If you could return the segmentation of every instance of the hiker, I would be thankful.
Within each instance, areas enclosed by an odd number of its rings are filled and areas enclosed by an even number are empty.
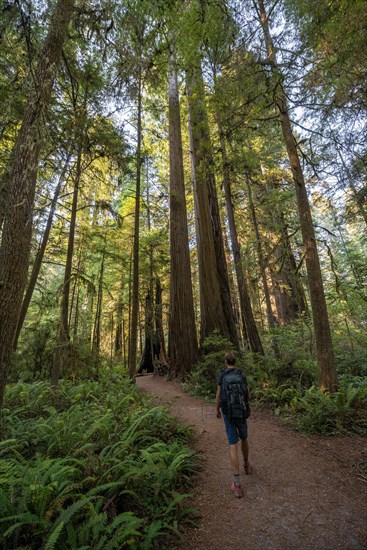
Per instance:
[[[217,418],[221,418],[222,413],[229,445],[229,454],[234,477],[231,487],[236,497],[240,499],[243,495],[240,480],[240,470],[238,454],[238,441],[240,441],[240,445],[243,458],[244,470],[246,475],[251,473],[249,458],[249,450],[247,424],[247,419],[250,413],[250,410],[248,402],[250,397],[246,378],[242,370],[235,366],[236,359],[234,353],[230,352],[225,355],[225,367],[221,369],[217,382],[216,404]]]

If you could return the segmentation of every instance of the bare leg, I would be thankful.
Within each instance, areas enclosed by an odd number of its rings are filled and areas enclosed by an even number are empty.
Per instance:
[[[243,492],[240,483],[239,465],[238,450],[237,451],[238,444],[229,445],[229,454],[234,476],[234,481],[231,486],[232,491],[233,490],[236,497],[239,498],[243,497]]]
[[[239,475],[239,462],[237,448],[237,444],[233,444],[235,445],[229,445],[229,453],[231,464],[233,470],[233,474],[235,475]]]
[[[250,474],[251,472],[251,467],[249,461],[249,444],[247,439],[245,440],[241,440],[241,449],[244,461],[244,468],[246,475]]]
[[[244,461],[245,462],[247,462],[249,457],[249,444],[247,439],[245,440],[241,440],[241,449]]]

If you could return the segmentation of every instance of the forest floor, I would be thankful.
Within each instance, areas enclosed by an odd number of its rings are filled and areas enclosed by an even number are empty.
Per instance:
[[[151,394],[156,403],[169,403],[171,415],[196,428],[191,447],[204,456],[203,466],[200,470],[193,488],[191,505],[199,511],[198,527],[186,528],[180,541],[172,546],[172,550],[251,550],[338,550],[367,549],[367,484],[359,469],[359,465],[366,456],[367,440],[361,437],[309,437],[300,434],[283,425],[279,419],[269,411],[253,409],[248,423],[249,429],[250,459],[253,464],[253,473],[247,476],[241,471],[241,482],[245,498],[235,498],[230,488],[232,480],[223,420],[216,418],[214,406],[185,393],[178,382],[169,382],[161,378],[146,375],[137,378],[137,385],[142,392]]]

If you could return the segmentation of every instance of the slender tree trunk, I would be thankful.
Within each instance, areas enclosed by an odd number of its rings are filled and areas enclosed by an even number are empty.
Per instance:
[[[279,118],[295,184],[297,201],[300,219],[308,278],[317,352],[317,359],[320,388],[324,390],[334,391],[337,386],[337,378],[334,354],[326,302],[316,240],[304,177],[291,124],[287,99],[283,89],[283,78],[277,63],[275,50],[269,28],[267,15],[265,9],[263,0],[258,0],[261,22],[270,66],[276,82],[274,93],[275,103],[279,111]]]
[[[80,291],[79,286],[78,284],[76,291],[76,296],[74,312],[73,334],[73,343],[76,343],[78,339],[79,325],[79,313],[80,295]]]
[[[163,326],[162,307],[162,290],[160,280],[156,278],[156,291],[155,310],[156,332],[156,336],[157,344],[159,348],[159,362],[163,365],[168,365],[168,359],[166,349],[164,334]]]
[[[148,372],[154,372],[153,348],[154,328],[154,314],[153,297],[149,291],[146,296],[145,319],[145,328],[144,349],[143,349],[139,368],[139,372],[145,371]]]
[[[69,311],[69,320],[68,318],[69,333],[71,329],[73,317],[73,313],[75,318],[75,310],[77,306],[75,304],[77,298],[79,294],[79,290],[78,277],[81,269],[82,257],[83,250],[81,245],[78,252],[78,260],[76,270],[76,276],[74,277],[72,293],[71,294],[71,299]],[[75,326],[73,329],[73,334],[75,334]]]
[[[171,272],[170,277],[170,377],[183,376],[190,371],[198,357],[197,341],[194,312],[190,262],[183,164],[181,130],[180,110],[177,78],[173,46],[171,46],[169,53],[168,87],[169,93],[169,135],[170,157],[170,265]]]
[[[247,337],[245,335],[242,339],[241,324],[241,317],[238,290],[237,286],[236,286],[234,274],[232,269],[231,252],[227,234],[226,231],[226,227],[224,227],[223,235],[223,239],[225,251],[226,263],[228,267],[228,276],[230,292],[232,304],[232,308],[236,327],[238,342],[242,342],[243,339],[247,341]]]
[[[139,305],[139,248],[140,226],[141,165],[142,163],[141,154],[142,132],[142,81],[141,68],[140,66],[138,80],[138,109],[137,132],[137,139],[136,162],[137,166],[136,181],[135,212],[133,255],[132,299],[131,310],[130,339],[128,365],[130,378],[134,380],[136,372],[137,350],[138,325]]]
[[[55,387],[58,383],[62,369],[68,362],[70,349],[69,318],[69,304],[73,257],[78,203],[79,189],[81,175],[82,145],[82,141],[79,136],[78,151],[77,156],[72,205],[69,234],[68,244],[63,287],[60,309],[59,334],[58,346],[55,352],[53,366],[51,376],[51,385]]]
[[[3,396],[9,368],[23,296],[26,284],[31,244],[34,199],[39,157],[43,141],[44,122],[51,95],[55,77],[72,12],[75,0],[58,0],[34,76],[35,85],[29,95],[22,124],[16,142],[11,180],[9,186],[8,213],[4,222],[0,253],[0,409],[2,408]]]
[[[230,176],[227,156],[225,139],[219,115],[217,117],[217,122],[221,148],[223,176],[223,182],[226,204],[226,208],[231,242],[232,252],[234,260],[240,303],[243,331],[251,351],[254,353],[264,354],[261,342],[253,314],[248,288],[242,264],[240,244],[239,243],[232,199]]]
[[[37,253],[29,280],[26,292],[24,296],[18,322],[14,345],[14,351],[16,348],[19,337],[28,309],[40,271],[44,255],[52,225],[58,199],[62,185],[64,182],[71,154],[68,154],[64,167],[60,176],[54,193],[45,229],[40,246]]]
[[[113,364],[114,352],[114,334],[115,330],[114,319],[114,314],[112,311],[111,315],[110,320],[111,318],[110,325],[110,366],[112,369]]]
[[[93,338],[92,351],[96,361],[98,372],[99,358],[100,347],[101,327],[102,311],[103,289],[104,267],[105,256],[103,252],[102,258],[99,277],[97,299],[95,321],[94,325]]]
[[[123,298],[122,300],[123,294],[124,283],[122,279],[121,281],[119,293],[119,298],[117,304],[117,312],[116,329],[114,349],[116,361],[120,361],[122,357],[123,345]]]
[[[90,349],[91,349],[93,337],[93,327],[94,319],[93,315],[94,305],[94,298],[96,290],[95,291],[94,279],[88,286],[87,295],[88,302],[87,303],[87,313],[88,311],[86,326],[86,335],[85,339],[88,344]]]
[[[124,368],[127,364],[127,339],[126,332],[125,320],[123,316],[122,321],[122,333],[123,353],[123,360]]]
[[[117,305],[117,320],[115,338],[114,351],[115,349],[115,359],[120,360],[122,356],[123,341],[122,340],[123,335],[122,332],[122,313],[123,311],[122,302],[120,298]]]

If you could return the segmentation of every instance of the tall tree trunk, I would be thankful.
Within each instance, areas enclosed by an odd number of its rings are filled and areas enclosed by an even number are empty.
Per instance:
[[[170,45],[169,58],[168,80],[169,102],[169,130],[170,164],[170,280],[170,377],[183,376],[190,371],[198,357],[197,341],[194,312],[189,249],[183,163],[180,110],[177,77],[173,47]]]
[[[189,108],[191,149],[197,226],[200,294],[201,331],[201,340],[210,334],[214,329],[218,329],[222,335],[229,339],[238,349],[239,345],[232,303],[219,208],[216,187],[211,141],[205,101],[205,94],[200,62],[198,60],[187,72],[187,84]]]
[[[7,163],[3,172],[0,177],[0,240],[1,238],[1,232],[6,215],[7,211],[9,190],[8,188],[10,181],[12,170],[12,163],[10,159]]]
[[[149,290],[146,296],[145,319],[145,328],[144,349],[143,349],[139,368],[139,372],[145,371],[149,373],[150,372],[154,372],[154,362],[153,351],[154,341],[153,343],[154,335],[154,313],[153,296]]]
[[[266,262],[265,262],[261,245],[261,238],[259,229],[257,219],[255,208],[252,195],[252,191],[251,186],[247,177],[246,182],[248,191],[249,205],[253,223],[255,233],[257,252],[260,272],[265,300],[268,324],[269,328],[273,328],[277,325],[273,313],[271,303],[269,287],[268,285],[266,271]]]
[[[307,306],[304,289],[297,273],[297,264],[291,247],[290,240],[284,218],[283,214],[281,212],[280,217],[281,235],[284,259],[284,270],[286,274],[286,280],[291,290],[293,306],[296,310],[298,314],[307,312]],[[297,309],[295,305],[295,304],[297,304]]]
[[[102,311],[103,289],[104,266],[105,256],[103,252],[101,263],[98,285],[97,301],[93,335],[92,352],[95,358],[96,363],[97,367],[97,372],[98,374],[99,357],[100,347],[101,327]]]
[[[283,87],[283,77],[277,63],[276,54],[269,27],[263,0],[257,0],[260,12],[260,18],[265,40],[268,57],[275,83],[274,95],[275,103],[278,109],[281,126],[295,184],[297,201],[300,219],[307,272],[317,351],[317,359],[320,389],[334,391],[337,386],[337,378],[334,354],[326,302],[318,253],[316,240],[304,177],[291,124],[287,99]]]
[[[164,334],[163,326],[162,307],[162,290],[160,280],[156,278],[156,288],[155,311],[156,335],[157,344],[159,351],[159,362],[163,365],[168,365],[168,359],[166,349]]]
[[[271,221],[270,230],[277,240],[275,247],[268,246],[268,257],[274,256],[275,262],[268,261],[268,266],[271,273],[273,291],[277,313],[277,319],[280,325],[289,323],[295,320],[298,315],[306,311],[306,305],[304,291],[301,282],[298,277],[296,264],[292,250],[283,211],[277,203],[271,210],[270,215]],[[270,186],[271,190],[276,191],[276,185],[274,181],[270,181]],[[266,174],[265,168],[261,164],[261,171],[264,177]],[[266,184],[264,191],[266,194],[268,189]]]
[[[63,287],[60,308],[60,313],[58,346],[55,352],[51,377],[51,386],[57,386],[59,381],[60,375],[63,367],[67,365],[69,357],[70,348],[69,319],[69,304],[72,268],[72,263],[74,251],[74,246],[79,190],[81,172],[82,148],[83,150],[82,140],[79,135],[76,168],[70,223],[68,244]]]
[[[69,332],[71,332],[72,321],[74,316],[75,321],[77,314],[75,310],[77,309],[77,305],[75,305],[76,300],[79,295],[79,282],[78,280],[80,271],[81,271],[82,258],[83,250],[81,245],[78,252],[78,260],[76,270],[76,276],[74,277],[72,293],[71,294],[71,300],[69,310],[69,318],[68,320]],[[73,331],[73,335],[75,334],[75,322],[74,324]],[[73,341],[75,340],[74,335],[73,337]]]
[[[120,361],[122,359],[123,345],[123,301],[122,297],[123,294],[124,282],[122,278],[119,291],[119,296],[117,304],[117,313],[116,328],[114,349],[116,361]]]
[[[76,296],[74,312],[73,334],[73,341],[74,345],[76,343],[78,339],[79,329],[79,314],[80,294],[80,289],[78,284],[76,291]]]
[[[202,109],[198,105],[198,98],[195,79],[191,70],[187,72],[187,89],[189,108],[189,128],[193,185],[194,189],[194,199],[199,278],[200,300],[200,343],[216,329],[225,337],[230,338],[222,302],[218,274],[213,231],[211,219],[207,181],[207,172],[203,150],[208,148],[208,144],[203,143],[202,126]]]
[[[278,316],[277,314],[279,324],[283,325],[294,321],[300,313],[306,312],[306,306],[304,294],[302,287],[296,272],[296,263],[290,245],[289,238],[283,215],[278,215],[273,213],[273,219],[274,227],[280,227],[280,236],[276,235],[279,241],[274,250],[275,263],[271,267],[273,286]]]
[[[74,5],[74,0],[58,0],[50,24],[48,33],[33,77],[35,85],[29,95],[22,124],[16,142],[12,175],[9,186],[8,213],[4,222],[0,252],[0,410],[3,402],[3,396],[9,368],[23,296],[26,284],[31,244],[34,199],[39,157],[43,141],[44,122],[51,95],[57,68],[60,61],[63,46]]]
[[[64,167],[60,176],[54,193],[45,229],[33,266],[26,292],[24,296],[18,322],[14,345],[14,350],[16,350],[18,340],[28,309],[40,271],[44,255],[52,225],[58,199],[62,185],[64,182],[71,155],[68,154]]]
[[[284,262],[283,251],[281,245],[276,245],[274,252],[274,256],[275,262],[269,264],[271,275],[273,291],[275,301],[277,316],[276,314],[278,325],[285,325],[290,323],[296,319],[298,312],[298,304],[293,298],[287,274],[284,269],[283,260]]]
[[[226,208],[233,256],[237,281],[240,303],[243,332],[250,349],[254,353],[264,354],[261,342],[253,313],[247,283],[244,272],[242,262],[240,245],[237,232],[232,198],[230,176],[225,139],[220,118],[218,114],[217,122],[221,148],[224,194],[225,192]]]
[[[130,378],[134,380],[136,372],[137,348],[138,326],[139,302],[139,248],[140,226],[141,170],[142,159],[141,156],[142,130],[142,76],[140,67],[139,69],[138,84],[137,142],[136,159],[136,184],[135,207],[134,239],[133,248],[133,265],[132,288],[131,318],[130,329],[130,339],[128,365]]]

